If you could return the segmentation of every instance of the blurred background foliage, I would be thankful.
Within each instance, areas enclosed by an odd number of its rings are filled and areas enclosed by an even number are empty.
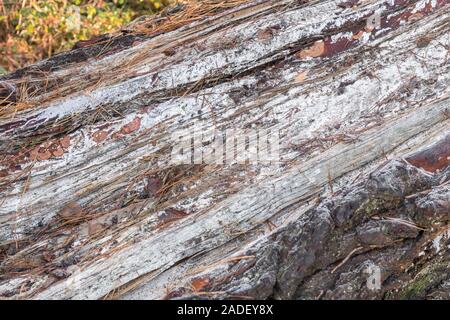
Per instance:
[[[81,40],[86,40],[96,35],[112,32],[127,24],[137,17],[157,12],[169,4],[172,0],[0,0],[0,75],[11,71],[70,48],[77,42]]]

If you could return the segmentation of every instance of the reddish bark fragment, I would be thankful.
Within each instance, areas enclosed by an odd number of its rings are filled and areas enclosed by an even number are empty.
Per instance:
[[[325,39],[324,44],[324,51],[322,55],[323,56],[330,57],[349,49],[357,43],[357,41],[352,39],[353,38],[348,38],[345,36],[343,36],[338,39],[334,41],[329,37]]]
[[[257,34],[258,39],[262,41],[265,41],[273,37],[276,31],[280,29],[280,26],[278,25],[274,25],[267,28],[259,30]]]
[[[53,143],[50,147],[49,149],[53,156],[56,157],[62,157],[64,155],[64,151],[60,144],[56,143]]]
[[[325,52],[325,46],[324,41],[320,40],[314,43],[311,47],[301,50],[297,55],[300,59],[304,59],[309,57],[313,58],[322,56]]]
[[[185,295],[187,290],[184,288],[178,288],[174,290],[169,292],[160,299],[163,300],[169,300],[175,298],[180,297],[184,295]]]
[[[165,210],[163,214],[159,215],[159,219],[161,222],[157,225],[159,226],[163,226],[169,224],[173,222],[181,219],[189,215],[187,213],[183,211],[172,208],[170,208]]]
[[[258,39],[262,41],[264,41],[270,39],[273,35],[270,29],[263,29],[265,30],[260,30],[257,35]]]
[[[425,170],[433,173],[443,169],[450,165],[450,135],[447,135],[445,138],[428,148],[412,155],[405,159],[410,163],[415,166],[419,167]]]
[[[130,134],[136,131],[140,128],[141,123],[141,119],[138,117],[137,117],[129,123],[125,125],[121,128],[120,133],[125,135]]]
[[[109,133],[103,130],[96,131],[98,132],[93,133],[92,138],[96,143],[100,143],[104,141],[107,138],[108,134]]]
[[[52,156],[52,154],[47,148],[43,147],[38,147],[37,158],[38,160],[42,161],[50,159]]]
[[[166,214],[172,217],[177,218],[182,218],[188,215],[186,212],[172,208],[168,208],[170,209],[165,210]]]
[[[71,136],[67,135],[66,136],[60,139],[59,142],[61,146],[65,149],[68,149],[70,146],[70,137]]]
[[[199,292],[203,290],[210,282],[210,281],[208,278],[204,277],[199,277],[201,278],[197,278],[192,281],[191,285],[194,292]]]
[[[48,251],[44,251],[42,255],[43,259],[47,262],[51,262],[54,258],[54,254]]]
[[[28,154],[29,159],[32,161],[38,160],[37,159],[38,155],[39,147],[34,147],[36,148],[31,149]]]

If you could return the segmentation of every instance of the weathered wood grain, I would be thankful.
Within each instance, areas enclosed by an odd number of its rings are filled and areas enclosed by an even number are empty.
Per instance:
[[[3,155],[0,165],[0,247],[2,251],[0,292],[2,296],[53,299],[94,299],[119,296],[160,298],[171,281],[195,278],[200,266],[231,257],[239,251],[251,250],[268,239],[267,227],[278,230],[302,218],[317,198],[331,196],[355,179],[367,178],[367,174],[386,160],[413,157],[414,152],[439,140],[449,132],[449,1],[371,1],[355,2],[350,8],[339,1],[253,1],[162,34],[137,36],[139,41],[104,55],[48,69],[49,60],[0,79],[18,92],[23,84],[38,93],[17,100],[32,107],[5,105],[0,120],[0,149]],[[279,131],[281,160],[276,164],[174,165],[170,162],[175,132],[201,133],[210,127],[222,132],[228,129],[269,129]],[[438,176],[449,164],[445,138],[432,154],[437,156],[438,170],[429,174]],[[283,279],[289,288],[276,294],[281,298],[292,298],[301,279]],[[410,164],[430,170],[426,157],[428,150]],[[366,21],[376,12],[380,14],[381,25],[371,30]],[[252,291],[253,297],[267,297],[270,288],[260,295]],[[229,295],[242,291],[229,289]],[[35,71],[46,68],[44,75]]]

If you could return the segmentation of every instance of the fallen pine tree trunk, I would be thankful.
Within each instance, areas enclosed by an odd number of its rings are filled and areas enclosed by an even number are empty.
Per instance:
[[[450,3],[446,1],[259,1],[231,1],[223,8],[218,1],[205,1],[198,5],[187,5],[168,15],[135,23],[123,32],[77,45],[73,50],[0,78],[0,152],[0,297],[8,298],[61,299],[212,298],[343,299],[450,298],[449,253],[450,186],[449,57]],[[262,145],[241,137],[256,131],[268,131],[278,144],[269,151],[279,157],[263,162],[251,155],[262,152]],[[180,134],[189,137],[182,154],[185,162],[174,162]],[[204,161],[211,148],[216,152],[214,161]],[[227,138],[225,150],[212,143]],[[216,140],[204,133],[214,129]],[[228,150],[228,137],[237,145]]]

